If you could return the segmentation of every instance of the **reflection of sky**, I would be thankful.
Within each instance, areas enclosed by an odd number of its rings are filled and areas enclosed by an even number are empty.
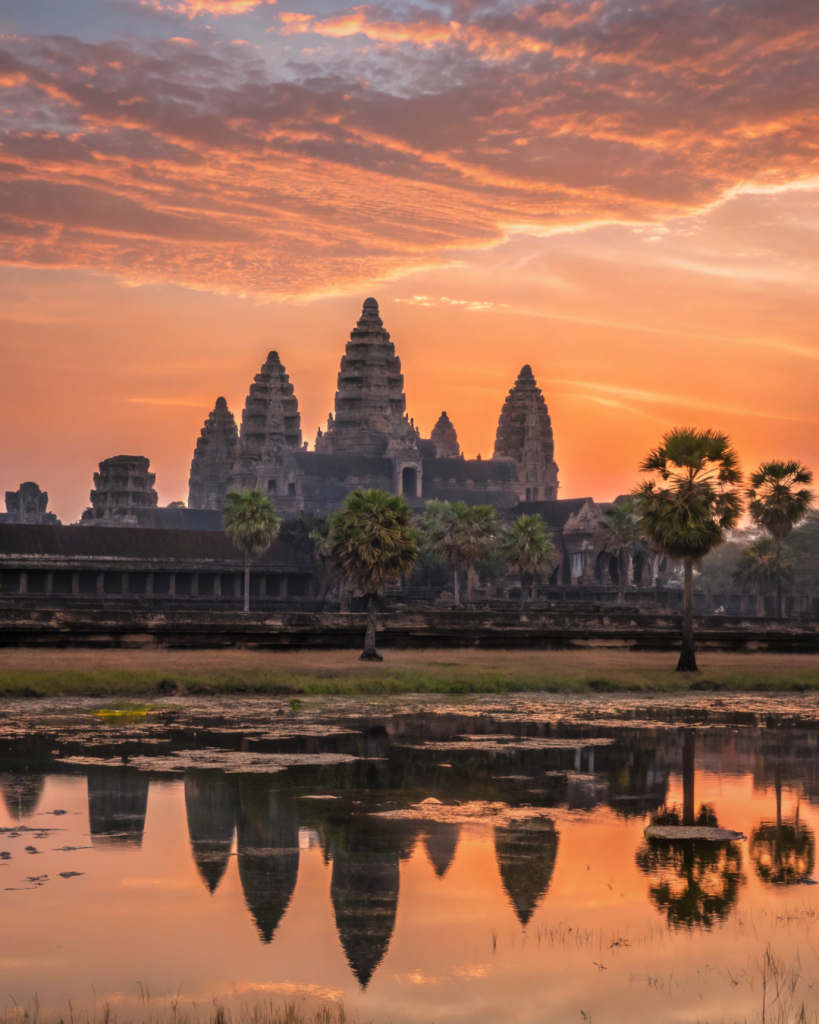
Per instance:
[[[4,927],[0,939],[0,983],[21,1004],[38,992],[42,1007],[89,1006],[94,995],[125,1015],[139,1009],[137,979],[150,989],[157,1004],[181,985],[182,1001],[281,999],[301,996],[343,998],[348,1011],[360,1011],[361,1019],[481,1021],[577,1020],[581,1009],[607,1021],[703,1019],[720,1019],[728,1013],[753,1017],[760,993],[749,986],[754,961],[772,938],[774,952],[788,960],[807,945],[817,889],[765,890],[756,879],[745,844],[741,845],[745,877],[735,915],[709,933],[670,933],[647,899],[649,880],[636,868],[634,855],[642,840],[642,820],[616,818],[604,806],[593,812],[558,816],[560,843],[550,890],[523,933],[503,892],[490,830],[464,829],[450,868],[441,880],[436,875],[421,842],[401,865],[401,888],[396,925],[388,951],[365,994],[355,984],[338,942],[329,890],[332,870],[314,844],[301,845],[297,885],[290,905],[269,947],[260,942],[245,905],[235,856],[214,896],[209,895],[194,867],[187,832],[182,781],[152,783],[142,846],[56,852],[57,847],[88,844],[87,796],[84,778],[49,777],[37,810],[64,809],[74,813],[58,818],[37,814],[25,823],[65,829],[35,844],[44,854],[24,855],[29,839],[1,840],[14,858],[0,865],[2,886],[17,885],[23,876],[49,874],[49,881],[35,891],[0,891]],[[774,815],[773,790],[754,790],[751,775],[697,773],[697,799],[715,804],[721,823],[749,833],[758,820]],[[817,830],[815,808],[801,804],[802,821]],[[785,787],[784,814],[793,815],[797,793]],[[674,775],[669,800],[681,801],[681,781]],[[80,877],[60,879],[63,870],[83,871]]]

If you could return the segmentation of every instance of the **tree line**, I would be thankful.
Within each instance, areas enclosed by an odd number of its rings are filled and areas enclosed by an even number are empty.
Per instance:
[[[648,475],[624,502],[612,506],[604,512],[605,549],[617,560],[620,602],[626,583],[629,560],[641,543],[683,564],[683,627],[678,671],[697,671],[693,624],[693,566],[722,544],[746,511],[762,535],[775,584],[777,616],[782,617],[783,540],[813,509],[812,472],[797,460],[764,462],[744,483],[736,451],[725,432],[685,428],[670,430],[640,464],[639,471]],[[367,626],[362,660],[381,659],[376,647],[377,601],[387,588],[405,578],[423,553],[447,564],[453,572],[455,604],[460,605],[465,580],[467,602],[471,601],[475,566],[491,552],[510,571],[520,575],[522,605],[541,577],[550,574],[559,558],[549,527],[539,515],[523,515],[503,525],[494,506],[430,500],[417,520],[405,497],[374,489],[352,491],[338,510],[312,527],[309,536],[318,556],[367,601]],[[263,492],[252,490],[227,494],[224,516],[225,530],[245,556],[244,608],[249,612],[250,562],[268,549],[283,526],[273,506]]]

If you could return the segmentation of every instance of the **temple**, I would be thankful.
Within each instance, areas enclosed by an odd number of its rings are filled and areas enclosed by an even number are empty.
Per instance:
[[[312,452],[303,444],[297,397],[277,353],[271,352],[247,395],[232,472],[226,473],[229,425],[233,419],[222,398],[210,415],[197,442],[192,464],[188,506],[192,509],[219,509],[226,489],[260,489],[270,497],[280,514],[288,516],[329,511],[339,506],[348,492],[360,487],[374,487],[401,494],[419,508],[427,499],[463,500],[470,504],[489,503],[510,511],[524,501],[555,501],[559,489],[552,426],[545,400],[529,366],[524,366],[501,409],[493,459],[464,459],[456,430],[446,412],[442,412],[429,438],[423,438],[409,415],[400,360],[374,298],[367,298],[346,346],[339,370],[333,411],[329,414],[326,429],[319,429]]]
[[[222,510],[239,448],[239,433],[233,416],[224,397],[219,397],[200,433],[191,463],[188,507],[194,509]]]
[[[48,501],[48,493],[42,491],[36,483],[30,481],[22,483],[17,491],[7,491],[5,495],[6,513],[0,515],[0,523],[8,523],[32,525],[61,525],[55,514],[47,511]]]
[[[15,527],[6,544],[13,558],[0,582],[0,591],[12,593],[135,595],[236,600],[235,551],[224,539],[202,537],[203,531],[222,534],[224,502],[229,491],[255,489],[267,494],[283,521],[334,511],[354,489],[376,488],[403,495],[418,514],[430,499],[492,505],[506,522],[524,514],[539,514],[548,525],[561,558],[543,585],[619,586],[620,562],[606,550],[605,504],[588,497],[561,498],[553,427],[546,400],[530,365],[524,365],[499,407],[493,457],[465,458],[455,424],[444,410],[426,438],[409,413],[401,361],[374,298],[366,299],[341,357],[333,408],[311,451],[303,438],[298,396],[278,351],[270,351],[250,385],[238,425],[224,397],[217,398],[197,437],[190,465],[188,502],[160,507],[148,457],[120,455],[100,461],[81,526],[135,527],[134,536],[110,543],[77,535],[87,532],[67,526],[59,541],[46,532],[23,536],[23,529],[41,529],[58,521],[47,509],[48,495],[32,482],[6,493],[7,512],[0,521]],[[311,570],[284,544],[259,563],[259,578],[252,580],[252,594],[273,600],[321,591],[320,581],[306,582]],[[657,552],[642,544],[627,564],[625,585],[654,586],[664,569]],[[190,534],[174,542],[145,536],[144,529]]]

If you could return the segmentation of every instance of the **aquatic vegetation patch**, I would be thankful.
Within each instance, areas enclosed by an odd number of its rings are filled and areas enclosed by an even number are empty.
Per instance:
[[[406,808],[385,811],[371,812],[371,816],[389,820],[416,820],[463,824],[483,824],[498,827],[514,825],[521,826],[535,821],[549,824],[552,828],[553,809],[549,808],[523,807],[514,807],[502,802],[492,802],[479,800],[456,804],[445,804],[435,798],[427,798],[416,805]]]
[[[193,769],[207,770],[218,769],[228,774],[237,773],[269,774],[282,771],[292,766],[346,764],[360,759],[352,755],[340,753],[255,753],[240,751],[226,751],[219,748],[206,748],[198,750],[185,750],[157,756],[137,755],[130,757],[125,761],[121,758],[100,758],[91,756],[77,755],[57,758],[64,763],[89,766],[129,767],[148,772],[182,772]]]

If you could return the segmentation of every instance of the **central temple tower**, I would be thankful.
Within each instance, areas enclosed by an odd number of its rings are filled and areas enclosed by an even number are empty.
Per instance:
[[[319,431],[315,447],[316,452],[326,454],[383,457],[416,450],[416,432],[406,416],[406,402],[400,360],[380,317],[377,301],[369,297],[364,303],[360,318],[351,333],[341,364],[335,398],[335,414],[330,415],[326,432]]]

